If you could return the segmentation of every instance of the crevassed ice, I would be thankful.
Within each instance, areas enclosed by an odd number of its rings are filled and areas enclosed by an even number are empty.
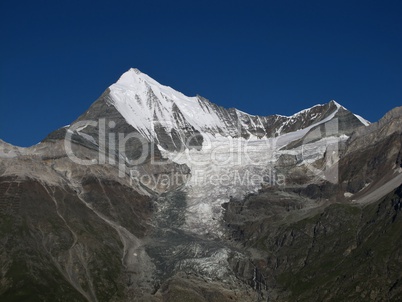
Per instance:
[[[245,194],[257,191],[261,186],[262,181],[269,179],[271,183],[279,180],[274,173],[274,164],[281,154],[305,155],[305,161],[312,161],[324,154],[326,145],[332,142],[336,142],[339,138],[326,139],[314,143],[311,148],[284,150],[283,148],[291,142],[303,138],[313,127],[331,120],[342,106],[336,103],[337,109],[325,119],[313,125],[300,130],[280,135],[275,138],[266,138],[260,139],[252,135],[248,139],[227,137],[214,132],[206,132],[202,129],[225,129],[225,123],[208,103],[201,103],[197,97],[188,97],[170,87],[162,85],[146,75],[136,70],[131,70],[122,75],[118,82],[110,87],[113,104],[126,120],[130,124],[151,141],[155,141],[154,121],[162,122],[168,133],[173,129],[181,129],[189,124],[201,133],[204,139],[202,150],[188,149],[178,152],[172,152],[165,150],[158,146],[163,156],[179,164],[185,164],[191,169],[191,177],[185,188],[187,195],[187,208],[184,228],[197,233],[206,234],[220,235],[220,220],[222,213],[222,204],[232,197],[242,198]],[[178,107],[184,118],[178,118],[174,116],[173,105]],[[246,113],[237,110],[239,116]]]

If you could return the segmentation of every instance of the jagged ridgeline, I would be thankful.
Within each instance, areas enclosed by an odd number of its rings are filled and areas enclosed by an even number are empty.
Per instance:
[[[275,115],[257,116],[219,106],[200,96],[188,97],[170,87],[163,85],[136,69],[130,69],[79,117],[69,125],[52,132],[40,143],[29,148],[20,148],[0,141],[0,216],[1,248],[0,301],[370,301],[397,301],[402,294],[401,277],[401,164],[401,134],[402,108],[396,108],[373,124],[334,101],[312,107],[290,116]]]

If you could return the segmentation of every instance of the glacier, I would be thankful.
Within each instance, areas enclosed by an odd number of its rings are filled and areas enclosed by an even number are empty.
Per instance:
[[[315,161],[323,157],[329,146],[336,146],[342,141],[346,140],[349,136],[335,132],[323,135],[317,129],[321,126],[336,120],[340,110],[348,110],[335,101],[303,110],[291,116],[276,115],[265,117],[251,115],[236,109],[226,109],[216,105],[199,96],[189,97],[168,86],[163,85],[137,69],[131,69],[120,77],[118,81],[110,86],[110,102],[131,126],[147,139],[155,144],[163,156],[178,164],[184,164],[190,168],[191,177],[183,189],[187,195],[186,219],[182,228],[199,234],[217,236],[221,236],[220,223],[223,210],[221,205],[233,198],[242,198],[246,194],[257,192],[266,181],[265,176],[269,181],[268,185],[279,185],[278,181],[286,181],[286,175],[277,175],[275,166],[281,156],[285,154],[296,157],[299,165],[310,165]],[[199,148],[192,148],[191,141],[195,137],[201,137]],[[365,126],[370,123],[359,116],[353,115]],[[290,144],[304,139],[301,145],[289,148]],[[331,160],[332,165],[337,162],[336,153]],[[308,138],[311,133],[319,137],[313,140]]]

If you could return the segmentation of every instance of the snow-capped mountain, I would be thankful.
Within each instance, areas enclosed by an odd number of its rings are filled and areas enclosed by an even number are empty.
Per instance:
[[[200,140],[206,134],[235,137],[252,138],[270,138],[303,129],[320,122],[329,117],[333,118],[339,109],[347,110],[334,101],[323,105],[317,105],[313,107],[299,112],[291,116],[274,115],[268,116],[257,116],[248,114],[236,109],[226,109],[211,102],[200,96],[188,97],[170,87],[161,84],[137,69],[131,69],[123,74],[117,82],[109,87],[110,102],[120,113],[128,123],[148,139],[157,143],[168,150],[179,150],[184,146],[188,145],[188,138],[201,134]],[[367,121],[356,115],[352,115],[355,119],[348,117],[354,125],[359,124],[368,125]]]
[[[99,135],[99,125],[92,127],[94,120],[98,121],[102,117],[107,119],[108,125],[114,125],[108,129],[118,137],[117,132],[136,133],[160,153],[162,157],[175,163],[189,168],[191,176],[186,182],[184,188],[187,195],[187,204],[184,228],[203,234],[219,235],[222,204],[228,201],[231,197],[240,198],[249,193],[258,191],[265,182],[264,179],[270,179],[270,185],[278,178],[276,166],[282,162],[284,157],[290,158],[313,173],[327,180],[337,181],[337,175],[328,174],[329,169],[318,169],[311,164],[321,159],[328,150],[334,149],[331,159],[326,159],[326,163],[336,164],[338,153],[338,144],[346,140],[351,132],[358,127],[369,125],[367,121],[349,111],[335,101],[305,109],[291,116],[274,115],[268,116],[259,116],[251,115],[236,109],[226,109],[215,104],[200,96],[188,97],[172,88],[161,84],[137,69],[131,69],[120,77],[86,113],[64,130],[74,135],[76,141],[95,149],[99,148],[110,155],[110,141],[105,134],[103,144]],[[124,154],[113,146],[114,157],[121,167],[127,167],[121,175],[142,174],[140,164],[130,165],[130,160],[144,150],[137,144],[125,146]],[[152,181],[142,181],[139,188],[143,194],[157,190],[160,186],[156,179]],[[230,184],[240,180],[237,185],[225,186],[219,181],[210,181],[227,177]],[[260,180],[249,180],[254,175],[262,176]]]
[[[189,97],[159,83],[136,69],[131,69],[112,85],[74,122],[49,134],[42,142],[29,148],[20,148],[0,141],[0,260],[2,264],[0,300],[77,301],[297,301],[324,301],[328,300],[359,301],[363,299],[398,301],[402,293],[400,256],[402,196],[402,107],[393,109],[377,123],[371,124],[334,101],[303,110],[291,116],[254,116],[235,109],[225,109],[199,96]]]
[[[82,124],[86,121],[91,121],[101,118],[106,118],[113,122],[113,129],[108,129],[117,133],[118,131],[129,132],[136,131],[149,142],[156,143],[159,149],[179,152],[185,149],[202,149],[204,139],[208,137],[213,139],[225,137],[237,138],[252,141],[276,138],[277,144],[282,147],[303,137],[310,130],[333,119],[337,119],[338,132],[348,135],[357,127],[362,125],[366,126],[370,123],[359,116],[352,113],[335,101],[305,109],[291,116],[278,115],[262,116],[251,115],[236,109],[226,109],[211,102],[200,96],[188,97],[172,88],[161,84],[137,69],[131,69],[121,76],[119,80],[108,88],[98,101],[93,104],[85,114],[72,124],[49,135],[48,139],[61,138],[67,129],[81,136],[82,143],[97,145],[98,131],[93,132],[93,126]]]

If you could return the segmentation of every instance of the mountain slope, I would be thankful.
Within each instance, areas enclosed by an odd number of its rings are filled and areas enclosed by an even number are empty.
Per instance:
[[[263,180],[258,180],[258,175],[276,182],[275,164],[281,156],[295,156],[298,163],[305,162],[311,171],[311,162],[323,157],[329,145],[334,146],[343,141],[357,128],[368,123],[334,101],[303,110],[289,117],[277,115],[269,116],[253,116],[235,109],[226,109],[218,106],[201,97],[188,97],[169,87],[163,85],[136,69],[130,69],[95,102],[86,113],[68,127],[51,134],[47,139],[64,138],[69,132],[74,141],[86,147],[101,151],[106,159],[119,165],[120,175],[144,175],[144,169],[138,167],[144,163],[143,159],[166,158],[175,163],[186,166],[190,169],[192,177],[186,180],[187,205],[183,228],[202,234],[218,235],[222,232],[220,225],[222,214],[222,204],[228,201],[230,196],[241,197],[260,188]],[[153,177],[144,177],[146,181],[138,181],[148,191],[159,191],[161,179]],[[220,186],[221,176],[230,179],[232,186]],[[117,143],[108,138],[110,133],[119,138]],[[336,177],[324,173],[320,177]],[[167,176],[169,184],[172,177]],[[125,137],[134,137],[127,141]],[[124,133],[121,140],[119,134]],[[237,179],[242,180],[235,185]],[[251,179],[256,174],[255,180]]]
[[[54,131],[39,144],[29,148],[19,148],[0,141],[0,263],[0,295],[2,301],[218,301],[251,301],[266,300],[283,301],[347,299],[355,302],[369,298],[395,300],[400,292],[400,273],[395,268],[400,266],[400,200],[401,130],[402,113],[398,107],[377,123],[371,124],[334,101],[304,110],[290,117],[275,115],[266,117],[249,115],[238,110],[222,108],[199,96],[189,97],[159,83],[133,68],[121,76],[118,82],[110,86],[88,110],[70,125]],[[385,260],[390,270],[381,271]]]

